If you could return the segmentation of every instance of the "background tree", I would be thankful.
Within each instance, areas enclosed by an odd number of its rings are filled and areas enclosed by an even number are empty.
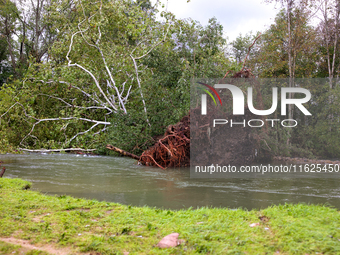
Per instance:
[[[339,57],[339,42],[338,38],[339,30],[340,6],[340,2],[338,1],[324,0],[320,6],[320,14],[319,16],[321,20],[317,28],[319,36],[320,48],[320,53],[322,57],[325,61],[326,66],[321,66],[320,74],[325,70],[329,79],[331,90],[333,87],[333,79],[337,71],[337,78],[339,75],[339,68],[340,64]],[[324,72],[323,76],[327,76]]]
[[[247,34],[246,33],[243,37],[241,34],[232,42],[231,43],[231,53],[232,55],[235,59],[238,65],[239,64],[243,63],[243,62],[248,52],[249,48],[249,47],[253,42],[256,37],[251,32]],[[256,50],[256,47],[252,47],[250,52],[249,54],[249,58],[253,58],[252,57]]]
[[[287,46],[289,43],[289,38],[285,14],[284,12],[280,12],[275,19],[275,23],[271,25],[267,31],[263,33],[258,42],[258,49],[250,61],[250,65],[254,71],[254,73],[260,77],[276,77],[283,78],[290,77],[289,64],[289,54]],[[317,64],[318,60],[318,57],[316,53],[318,46],[317,36],[314,28],[308,24],[308,15],[297,8],[292,14],[291,35],[291,53],[292,51],[291,61],[293,64],[291,68],[294,72],[294,78],[306,78],[315,76],[318,68]]]
[[[58,140],[57,146],[67,146],[79,136],[90,132],[98,134],[106,130],[108,125],[113,124],[113,115],[122,113],[127,114],[128,110],[127,105],[139,100],[143,101],[144,119],[149,123],[142,85],[143,80],[150,74],[141,61],[146,56],[166,39],[170,26],[170,22],[164,23],[155,21],[155,14],[146,11],[132,1],[96,3],[82,1],[76,7],[79,14],[74,21],[68,20],[67,26],[63,25],[65,37],[59,37],[52,47],[49,61],[41,64],[32,64],[24,80],[27,95],[33,99],[29,104],[22,102],[25,97],[15,104],[23,108],[24,114],[31,128],[22,138],[20,142],[22,146],[42,145],[41,141],[36,134],[41,129],[46,128],[47,122],[55,122],[58,130],[64,130],[61,134],[53,134],[54,140],[47,134],[41,135],[44,141]],[[55,104],[50,108],[46,107],[46,101]]]
[[[0,3],[0,18],[1,30],[0,28],[1,37],[2,67],[2,71],[1,75],[6,77],[9,70],[5,67],[10,63],[13,74],[18,74],[17,68],[20,68],[17,62],[17,58],[15,50],[15,42],[14,37],[16,29],[17,22],[18,16],[18,10],[15,4],[8,0],[2,0]],[[6,64],[6,59],[8,61]]]
[[[0,0],[0,21],[1,27],[0,34],[2,38],[6,38],[6,44],[2,43],[3,49],[7,49],[10,66],[15,78],[21,78],[27,69],[30,61],[39,63],[43,60],[47,61],[49,56],[48,51],[58,37],[62,37],[64,29],[60,22],[66,17],[68,21],[63,24],[67,24],[75,18],[75,6],[72,1],[44,0],[20,1]]]
[[[168,125],[178,122],[190,110],[190,86],[193,78],[222,78],[230,70],[239,71],[249,47],[255,39],[252,34],[241,35],[228,46],[221,25],[214,17],[204,26],[191,19],[179,20],[169,13],[164,12],[158,15],[158,9],[148,0],[101,1],[39,0],[24,3],[2,0],[0,12],[0,81],[3,85],[0,90],[0,135],[5,138],[0,141],[0,149],[21,147],[32,148],[60,148],[65,147],[104,148],[107,142],[137,154],[153,144],[157,135],[162,134]],[[279,154],[297,153],[299,147],[304,155],[316,154],[330,156],[339,151],[338,146],[325,145],[327,140],[336,140],[339,136],[337,127],[339,112],[336,104],[340,95],[334,82],[339,67],[338,18],[338,1],[301,1],[285,0],[279,1],[284,7],[268,30],[263,32],[251,50],[246,65],[258,78],[289,78],[291,87],[295,78],[320,77],[333,77],[333,83],[305,83],[313,95],[313,102],[307,106],[313,110],[313,118],[307,119],[294,109],[290,109],[289,118],[295,117],[304,127],[289,132],[279,127],[266,133],[268,144]],[[271,94],[271,86],[264,84],[260,89],[264,97]],[[314,28],[312,20],[315,14],[321,15],[322,21]],[[264,107],[270,107],[271,102],[263,101]],[[328,7],[325,14],[326,3]]]

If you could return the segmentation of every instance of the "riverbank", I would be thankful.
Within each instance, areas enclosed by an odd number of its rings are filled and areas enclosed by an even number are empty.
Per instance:
[[[145,207],[134,207],[111,203],[73,198],[68,196],[49,196],[29,190],[30,183],[19,179],[13,179],[1,178],[0,186],[0,254],[10,254],[22,251],[26,254],[192,254],[199,253],[222,254],[314,254],[318,253],[327,254],[336,254],[340,252],[340,213],[335,209],[326,206],[308,205],[299,204],[295,205],[290,204],[274,206],[261,210],[248,211],[240,209],[234,210],[214,208],[205,208],[174,211]],[[163,237],[172,233],[179,233],[179,238],[184,240],[178,247],[161,249],[156,246]]]
[[[283,162],[289,163],[300,164],[319,164],[323,166],[326,165],[330,164],[335,165],[340,165],[340,161],[336,160],[318,159],[301,158],[287,157],[275,156],[274,159],[274,161]]]

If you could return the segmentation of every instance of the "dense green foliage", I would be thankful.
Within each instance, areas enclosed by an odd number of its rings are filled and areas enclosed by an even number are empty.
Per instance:
[[[13,151],[19,147],[36,149],[65,148],[70,147],[97,148],[102,153],[107,153],[104,148],[107,143],[138,154],[154,143],[154,137],[163,133],[166,127],[177,122],[188,113],[190,106],[190,83],[193,78],[222,78],[229,71],[228,78],[241,69],[249,47],[260,33],[240,35],[235,41],[227,43],[223,33],[223,28],[215,18],[211,18],[205,27],[191,19],[179,20],[170,13],[159,12],[160,6],[153,6],[149,0],[140,1],[126,0],[122,1],[108,0],[93,3],[89,1],[74,2],[66,0],[36,1],[27,4],[5,0],[1,2],[0,21],[1,26],[0,49],[0,151]],[[339,136],[338,85],[339,65],[338,16],[330,14],[337,13],[339,6],[329,4],[328,9],[330,17],[316,26],[312,25],[311,16],[318,3],[312,0],[308,6],[302,2],[279,12],[274,22],[258,39],[251,49],[245,67],[251,69],[256,78],[329,78],[329,83],[310,87],[313,97],[313,104],[307,106],[313,109],[313,118],[308,121],[301,119],[298,111],[293,112],[303,126],[292,131],[281,129],[272,130],[262,135],[275,154],[329,157],[337,157],[340,150],[340,143],[336,142]],[[271,92],[269,87],[261,90],[265,95]],[[264,106],[271,106],[268,100]]]

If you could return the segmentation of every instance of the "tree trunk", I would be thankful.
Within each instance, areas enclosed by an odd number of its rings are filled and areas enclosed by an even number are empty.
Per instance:
[[[127,156],[137,160],[140,160],[140,157],[131,153],[127,152],[123,150],[108,144],[106,147],[106,148],[114,151],[119,153],[124,156]]]
[[[288,58],[289,78],[289,87],[293,87],[293,83],[294,75],[295,70],[293,70],[292,52],[292,47],[291,28],[291,11],[293,3],[293,0],[288,0],[287,3],[287,19],[288,39]],[[292,119],[293,117],[293,109],[291,104],[289,104],[288,107],[288,119]],[[292,98],[292,94],[290,93],[289,92],[288,98],[290,99]],[[287,141],[287,145],[291,144],[290,143],[290,139],[288,137]],[[287,131],[290,132],[290,131],[291,130]]]

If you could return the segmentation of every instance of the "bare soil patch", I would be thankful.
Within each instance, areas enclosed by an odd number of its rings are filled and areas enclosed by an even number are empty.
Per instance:
[[[29,241],[15,238],[14,237],[11,237],[7,238],[0,238],[0,241],[15,245],[19,245],[25,249],[23,250],[37,250],[46,252],[50,254],[57,255],[62,255],[77,254],[77,253],[68,248],[59,248],[57,249],[51,245],[49,245],[37,246],[29,243]]]

